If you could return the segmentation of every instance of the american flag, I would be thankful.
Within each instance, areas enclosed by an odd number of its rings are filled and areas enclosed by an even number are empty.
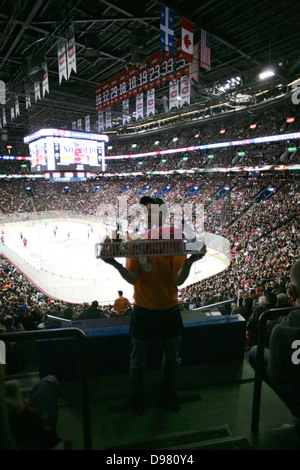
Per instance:
[[[161,48],[172,53],[174,52],[174,11],[162,4],[160,4],[160,42]]]
[[[211,70],[211,38],[210,34],[205,31],[206,30],[201,29],[201,50],[200,63],[201,67],[202,67],[208,70]]]

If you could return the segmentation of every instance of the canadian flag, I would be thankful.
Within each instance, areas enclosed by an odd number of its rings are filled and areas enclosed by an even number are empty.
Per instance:
[[[182,58],[187,61],[192,63],[193,61],[193,23],[184,18],[182,18],[182,45],[181,43],[182,49]]]

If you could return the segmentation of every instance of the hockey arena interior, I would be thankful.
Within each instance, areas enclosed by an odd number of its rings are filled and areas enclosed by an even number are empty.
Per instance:
[[[297,3],[262,1],[252,6],[243,0],[237,4],[215,1],[189,2],[189,9],[180,0],[162,4],[155,0],[149,2],[92,0],[8,2],[0,0],[0,228],[1,232],[0,289],[1,450],[32,449],[102,450],[106,456],[145,455],[176,458],[196,459],[200,450],[300,450],[300,418],[263,375],[261,363],[265,349],[270,347],[272,330],[300,305],[290,276],[291,268],[299,260],[300,206],[300,32],[295,20],[299,15]],[[154,341],[144,362],[146,392],[144,412],[137,416],[131,408],[129,367],[135,287],[103,258],[104,241],[120,246],[114,254],[124,269],[132,253],[128,247],[140,240],[142,219],[135,219],[137,206],[144,196],[161,199],[169,209],[168,226],[182,228],[186,212],[191,209],[191,229],[200,246],[206,246],[205,254],[191,266],[188,277],[178,287],[177,302],[183,325],[176,366],[176,386],[180,408],[167,411],[158,398],[162,356],[159,341]],[[23,400],[29,403],[33,388],[49,375],[56,377],[59,388],[56,428],[36,443],[25,426],[14,436],[4,389],[9,382],[17,381]],[[173,47],[161,40],[168,14],[172,19]],[[146,273],[154,253],[149,251],[138,259]],[[189,252],[166,252],[159,256],[191,256]],[[255,368],[248,357],[255,346],[258,354]],[[117,298],[128,299],[122,311],[117,308]]]

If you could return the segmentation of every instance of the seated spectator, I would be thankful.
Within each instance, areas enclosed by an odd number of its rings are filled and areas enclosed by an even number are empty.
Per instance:
[[[299,345],[300,331],[300,259],[292,267],[290,273],[290,277],[296,299],[295,306],[299,308],[291,311],[288,315],[283,318],[279,324],[275,326],[271,334],[270,343],[270,347],[265,349],[264,354],[265,366],[264,377],[274,388],[289,407],[295,418],[295,423],[300,430],[300,381],[299,354],[300,350]],[[256,363],[257,345],[250,350],[249,357],[249,362],[255,369]]]
[[[62,449],[66,448],[63,441],[57,434],[55,430],[57,421],[59,385],[54,376],[48,376],[44,378],[32,388],[28,402],[23,399],[18,381],[12,380],[5,381],[4,367],[0,365],[0,450],[41,450]]]
[[[263,305],[260,304],[260,305],[256,308],[254,310],[248,319],[247,324],[247,329],[250,331],[252,338],[251,346],[252,345],[256,344],[256,338],[259,318],[261,314],[265,311],[276,307],[277,303],[277,296],[273,292],[267,291],[265,294],[263,301]],[[260,298],[259,301],[260,303]]]
[[[248,320],[252,313],[253,303],[253,298],[248,296],[247,296],[243,298],[242,302],[242,306],[234,310],[233,314],[239,314],[246,320]]]
[[[97,300],[94,300],[92,303],[79,317],[80,320],[85,319],[83,320],[93,319],[97,319],[102,317],[102,311],[98,308],[98,304],[99,305]]]

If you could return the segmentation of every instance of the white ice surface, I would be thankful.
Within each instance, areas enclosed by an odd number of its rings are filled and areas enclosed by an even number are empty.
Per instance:
[[[103,238],[107,229],[102,225],[92,225],[93,233],[89,230],[88,222],[80,221],[60,221],[56,220],[32,224],[22,223],[6,225],[1,227],[4,231],[5,245],[2,250],[16,266],[49,296],[74,303],[92,302],[97,299],[102,306],[113,302],[118,295],[118,290],[122,290],[125,296],[131,301],[133,300],[133,287],[122,278],[116,269],[99,259],[95,258],[95,244]],[[208,248],[208,252],[205,257],[193,265],[190,275],[182,287],[211,276],[226,269],[229,264],[217,252]],[[41,286],[41,273],[46,272],[54,273],[58,282],[49,281],[46,285]],[[27,247],[23,247],[23,242],[20,236],[20,232],[28,239]],[[36,272],[28,272],[28,265],[34,266]],[[20,256],[28,263],[22,263],[15,254]],[[58,228],[56,236],[54,236],[54,229],[56,225]],[[9,253],[4,251],[6,246],[10,249]],[[125,265],[125,259],[117,260]],[[53,275],[49,276],[53,279]]]

